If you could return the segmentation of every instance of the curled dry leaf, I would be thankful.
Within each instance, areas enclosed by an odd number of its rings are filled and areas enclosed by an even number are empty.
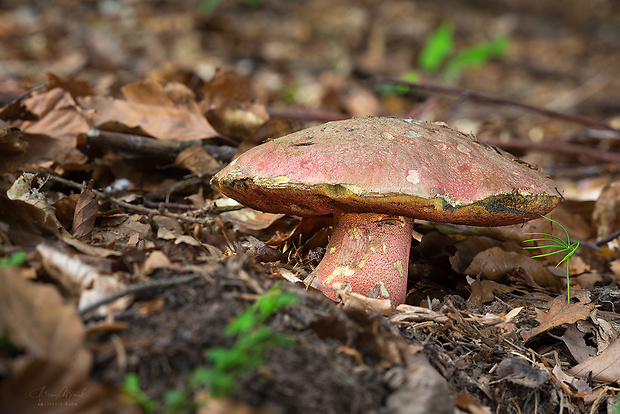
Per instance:
[[[17,128],[12,127],[11,125],[0,119],[0,174],[3,174],[7,172],[14,172],[20,164],[27,147],[27,145],[23,140],[23,133]]]
[[[592,213],[592,221],[596,231],[597,239],[605,238],[614,232],[620,229],[620,182],[616,181],[609,184],[604,187],[595,203],[594,209]]]
[[[560,337],[567,347],[576,361],[580,363],[596,355],[596,349],[588,345],[585,340],[585,333],[580,330],[576,324],[569,326],[561,337]]]
[[[240,141],[248,137],[270,118],[264,106],[255,102],[255,98],[252,92],[253,86],[250,78],[239,74],[233,71],[222,71],[218,70],[212,79],[203,86],[202,91],[205,98],[200,104],[208,120],[217,131],[233,139]]]
[[[101,274],[98,269],[81,261],[77,258],[60,251],[47,245],[41,244],[36,249],[40,256],[42,265],[48,274],[70,292],[79,298],[79,309],[83,309],[105,297],[115,292],[125,289],[126,285],[112,276]],[[121,310],[126,308],[131,300],[131,296],[126,296],[102,307],[100,313],[105,314],[107,309]]]
[[[560,366],[561,365],[555,365],[552,371],[552,378],[558,382],[564,390],[570,395],[574,397],[584,397],[592,393],[592,389],[587,382],[580,378],[576,378],[568,373],[564,372]]]
[[[46,196],[39,189],[45,184],[45,180],[37,178],[35,188],[35,174],[25,172],[19,177],[15,181],[6,193],[7,197],[11,200],[25,203],[31,207],[27,207],[31,211],[30,213],[33,220],[43,229],[56,236],[60,235],[59,230],[63,228],[62,224],[58,220],[55,215],[53,207],[48,204]]]
[[[527,341],[535,336],[548,330],[561,325],[574,323],[578,321],[587,319],[590,315],[591,308],[590,305],[582,303],[567,303],[565,296],[558,296],[553,299],[549,310],[539,326],[528,331],[525,331],[521,333],[522,338]]]
[[[522,253],[524,249],[519,244],[512,242],[501,242],[492,238],[484,236],[479,236],[475,237],[469,237],[455,244],[456,252],[450,258],[450,263],[455,271],[463,274],[467,268],[472,262],[477,254],[494,247],[500,247],[503,251]]]
[[[549,374],[545,371],[537,368],[524,359],[515,357],[503,359],[498,366],[496,372],[499,378],[513,383],[519,385],[530,388],[538,388],[544,384],[549,378]]]
[[[248,235],[245,241],[236,244],[243,249],[244,249],[254,256],[255,256],[258,261],[267,262],[275,262],[284,259],[284,255],[278,250],[266,244],[260,240],[255,237]]]
[[[221,167],[217,160],[210,155],[201,145],[193,145],[181,151],[177,156],[174,162],[174,165],[180,167],[185,168],[200,177],[209,174],[215,174]]]
[[[55,88],[41,93],[35,93],[23,102],[27,109],[38,116],[38,120],[17,122],[13,124],[20,128],[24,134],[24,139],[30,144],[30,149],[26,155],[26,161],[32,163],[39,163],[53,161],[63,164],[69,163],[78,164],[83,164],[87,161],[87,157],[75,148],[78,134],[86,133],[90,128],[87,117],[82,110],[76,103],[70,93],[60,88]]]
[[[3,274],[0,286],[0,321],[7,331],[11,342],[24,349],[29,356],[43,360],[53,361],[84,376],[88,375],[91,365],[91,356],[84,343],[85,339],[84,328],[74,306],[66,304],[56,288],[49,285],[44,285],[26,281],[17,273]]]
[[[284,214],[267,213],[248,208],[243,208],[239,210],[223,212],[219,216],[223,222],[227,222],[232,224],[235,231],[242,232],[248,232],[262,230],[269,228],[271,225],[279,219],[285,216]]]
[[[616,338],[600,355],[582,362],[577,365],[567,372],[572,375],[582,378],[589,378],[590,374],[593,380],[620,383],[620,338]]]
[[[561,288],[561,282],[542,262],[534,260],[529,255],[506,251],[498,246],[478,253],[474,258],[470,265],[465,269],[464,273],[473,277],[482,276],[491,280],[500,281],[509,273],[514,271],[520,269],[532,278],[537,285],[558,290]]]
[[[74,214],[72,230],[74,237],[82,241],[91,239],[93,228],[94,228],[96,215],[98,211],[98,203],[95,195],[93,192],[93,185],[94,181],[91,179],[88,183],[84,182],[82,188],[80,195],[77,201]]]
[[[507,293],[512,292],[515,288],[490,280],[475,280],[470,284],[471,294],[467,301],[470,303],[476,308],[480,307],[483,303],[491,301],[495,299],[495,293]]]
[[[121,89],[128,100],[123,100],[100,96],[86,96],[78,99],[80,105],[85,109],[94,110],[95,114],[91,120],[96,127],[103,129],[107,126],[120,125],[132,130],[138,129],[144,134],[160,139],[180,141],[215,137],[216,133],[206,119],[199,112],[197,105],[192,101],[186,104],[177,104],[165,93],[164,89],[159,83],[152,81],[145,81],[140,83],[127,85]]]

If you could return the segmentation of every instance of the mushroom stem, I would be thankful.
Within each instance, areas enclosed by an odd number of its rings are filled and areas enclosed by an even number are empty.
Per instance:
[[[414,219],[408,217],[369,213],[351,214],[353,213],[334,214],[334,228],[324,257],[313,273],[318,279],[320,289],[329,297],[336,299],[332,285],[337,282],[349,282],[354,292],[373,298],[390,299],[393,307],[405,302],[407,285],[409,255]]]

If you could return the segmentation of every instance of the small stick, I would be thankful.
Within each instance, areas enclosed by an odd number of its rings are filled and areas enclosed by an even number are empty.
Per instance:
[[[444,85],[417,82],[413,83],[404,81],[400,79],[391,77],[381,77],[377,81],[407,86],[415,89],[441,93],[452,95],[458,95],[464,98],[471,98],[487,102],[504,105],[518,107],[530,111],[540,113],[553,118],[557,118],[605,129],[609,130],[618,131],[619,130],[602,121],[581,115],[570,114],[564,113],[533,105],[520,102],[500,96],[468,89]]]
[[[114,293],[99,300],[78,311],[79,316],[83,317],[88,313],[96,309],[100,306],[110,303],[122,297],[135,293],[149,291],[149,290],[183,284],[197,279],[202,276],[199,274],[192,274],[187,276],[177,277],[169,279],[158,280],[146,283],[140,283],[132,285],[125,289]]]
[[[109,201],[114,204],[125,209],[152,217],[156,215],[161,215],[176,219],[184,222],[201,224],[202,225],[211,225],[214,221],[212,217],[205,217],[203,218],[193,217],[177,214],[167,211],[162,211],[155,209],[144,207],[146,206],[132,204],[118,199],[98,190],[93,189],[93,192],[98,199]],[[71,188],[73,188],[81,190],[82,185],[74,181],[49,174],[32,171],[22,170],[36,174],[44,174],[48,177],[50,181],[54,181]]]

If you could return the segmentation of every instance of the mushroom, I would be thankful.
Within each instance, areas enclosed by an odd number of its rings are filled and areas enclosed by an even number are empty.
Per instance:
[[[334,214],[334,227],[325,255],[313,273],[321,290],[334,299],[334,283],[349,282],[354,292],[370,297],[390,299],[394,307],[406,300],[409,255],[414,219],[483,226],[498,226],[519,223],[536,218],[551,211],[562,198],[551,179],[496,148],[479,143],[475,137],[453,130],[441,123],[427,123],[419,120],[378,117],[368,117],[331,122],[302,130],[257,146],[238,157],[213,177],[212,182],[224,194],[247,206],[267,212],[306,216]]]

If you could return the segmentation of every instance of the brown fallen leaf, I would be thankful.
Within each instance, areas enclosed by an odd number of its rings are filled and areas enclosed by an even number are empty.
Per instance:
[[[96,128],[119,130],[119,125],[131,131],[166,140],[183,141],[195,139],[211,138],[217,135],[215,131],[200,112],[195,102],[177,103],[166,94],[163,87],[158,83],[151,80],[138,83],[125,85],[122,90],[128,100],[115,99],[101,96],[90,96],[78,98],[79,105],[86,110],[94,110],[92,122]]]
[[[479,236],[475,237],[468,237],[454,245],[456,252],[450,256],[450,263],[455,271],[463,274],[475,257],[478,254],[493,247],[500,247],[505,251],[521,253],[523,252],[523,247],[514,242],[504,242],[485,236]]]
[[[504,293],[512,292],[515,288],[490,280],[476,280],[470,285],[471,289],[471,294],[467,301],[467,302],[472,304],[476,308],[480,307],[483,303],[491,301],[495,299],[495,292]]]
[[[500,364],[497,367],[496,373],[499,379],[504,380],[529,388],[539,388],[550,378],[547,372],[538,368],[524,359],[515,357],[510,357],[502,360]]]
[[[7,172],[14,172],[20,164],[28,145],[23,140],[23,135],[21,131],[2,120],[0,120],[0,174],[3,174]]]
[[[87,376],[90,370],[92,358],[90,353],[85,346],[85,336],[84,327],[74,306],[65,303],[58,290],[50,285],[44,285],[24,280],[19,274],[3,273],[0,285],[0,322],[5,328],[11,341],[19,347],[24,349],[29,356],[39,359],[56,362],[78,374]]]
[[[592,389],[588,382],[580,378],[576,378],[563,371],[560,365],[555,365],[551,373],[551,377],[558,382],[564,391],[568,394],[574,397],[578,397],[582,398],[588,395],[592,394]]]
[[[32,220],[41,228],[58,237],[60,236],[60,230],[64,228],[55,215],[54,210],[47,202],[47,196],[39,189],[44,185],[46,180],[37,178],[35,174],[25,172],[18,177],[12,185],[6,192],[7,197],[15,202],[14,208],[22,209],[24,208],[28,209]],[[27,206],[20,204],[24,202]]]
[[[620,338],[616,338],[602,353],[595,357],[582,362],[569,370],[569,374],[582,378],[589,378],[591,374],[593,380],[600,381],[620,383]]]
[[[221,167],[217,160],[210,155],[201,145],[193,145],[181,151],[177,156],[174,162],[174,165],[180,167],[185,168],[200,177],[209,174],[213,174],[218,171]]]
[[[72,232],[75,238],[81,241],[90,240],[95,223],[96,215],[98,211],[98,204],[93,189],[94,180],[91,179],[88,183],[83,183],[81,192],[76,204],[73,221]]]
[[[604,187],[595,203],[594,209],[592,213],[592,221],[596,231],[597,238],[600,239],[607,237],[615,231],[620,228],[620,181],[616,181],[609,184]]]
[[[54,161],[63,164],[73,163],[82,164],[87,161],[87,157],[75,148],[78,134],[87,132],[90,128],[87,117],[82,109],[75,102],[70,93],[60,88],[56,88],[43,92],[34,94],[23,102],[26,108],[40,118],[30,121],[14,121],[13,125],[19,127],[24,134],[24,140],[29,143],[29,149],[24,160],[31,163],[40,163]]]
[[[539,326],[530,330],[521,333],[522,338],[527,341],[535,336],[548,330],[561,325],[574,323],[578,321],[587,319],[590,315],[591,308],[590,305],[582,303],[567,303],[565,297],[560,295],[554,298],[549,309],[542,322]]]
[[[585,333],[580,330],[576,325],[570,325],[560,338],[565,344],[577,362],[581,363],[590,358],[596,356],[596,349],[588,345],[585,340]]]
[[[201,90],[205,99],[199,104],[211,125],[219,132],[238,141],[248,137],[270,118],[263,104],[255,103],[255,97],[252,91],[253,87],[251,78],[244,76],[233,71],[224,71],[218,70],[212,79],[203,86]]]
[[[472,414],[491,414],[492,410],[488,407],[483,405],[475,399],[465,391],[461,391],[454,399],[454,404],[460,409]]]
[[[478,253],[474,258],[470,265],[465,269],[464,273],[473,277],[481,276],[496,281],[500,281],[510,272],[520,269],[529,275],[535,283],[543,287],[552,288],[558,290],[561,288],[561,283],[557,277],[540,261],[534,260],[528,255],[509,251],[505,251],[502,247],[496,246]]]
[[[125,289],[126,285],[113,275],[104,274],[95,267],[85,263],[78,258],[44,244],[40,244],[35,248],[41,259],[41,264],[48,274],[68,291],[79,298],[79,310],[84,309],[115,292]],[[106,309],[121,310],[126,308],[133,297],[128,295],[100,308],[100,314],[106,314]]]
[[[242,232],[247,232],[267,229],[269,227],[280,218],[284,217],[284,214],[267,213],[248,208],[243,208],[239,210],[223,212],[219,216],[223,222],[232,224],[235,231]]]

